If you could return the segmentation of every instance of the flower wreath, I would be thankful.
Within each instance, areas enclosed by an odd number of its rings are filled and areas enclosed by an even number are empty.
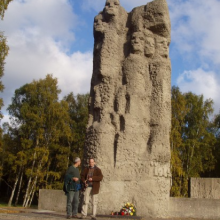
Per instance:
[[[136,216],[136,209],[135,205],[134,205],[131,203],[127,202],[122,208],[120,212],[121,215],[125,215]]]

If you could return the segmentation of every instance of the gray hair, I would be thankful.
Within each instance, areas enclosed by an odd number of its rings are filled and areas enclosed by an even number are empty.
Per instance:
[[[74,164],[82,160],[78,157],[77,156],[74,160]]]

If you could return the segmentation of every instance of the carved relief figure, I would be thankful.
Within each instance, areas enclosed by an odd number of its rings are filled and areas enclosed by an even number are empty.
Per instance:
[[[117,84],[121,75],[122,63],[124,58],[123,47],[126,40],[126,31],[125,33],[128,13],[120,6],[119,0],[107,0],[103,12],[101,12],[94,18],[94,38],[95,36],[94,50],[93,73],[91,87],[91,98],[89,121],[89,127],[91,126],[90,132],[96,132],[99,140],[99,145],[105,145],[105,142],[113,146],[115,137],[116,128],[119,120],[115,113],[115,108],[114,104],[115,96],[115,92],[117,89]],[[112,157],[108,157],[109,163],[113,165],[113,155],[114,149],[112,146],[112,150],[108,153],[112,155]],[[90,146],[86,144],[86,148],[97,148],[97,146]],[[98,146],[99,150],[93,151],[96,154],[102,153]],[[93,155],[91,156],[97,157],[97,155]]]
[[[151,133],[148,144],[149,150],[152,154],[153,159],[157,161],[164,160],[162,161],[167,162],[170,160],[169,137],[170,125],[169,121],[171,121],[171,107],[170,109],[171,101],[170,90],[171,86],[170,84],[171,70],[171,66],[169,58],[169,44],[168,40],[164,37],[156,35],[156,46],[155,57],[151,60],[150,67],[150,74],[152,85],[152,92],[150,112],[151,112],[151,120],[150,124],[151,128]]]
[[[119,11],[120,4],[119,0],[107,0],[105,5],[104,12],[107,18],[111,18],[117,15]]]

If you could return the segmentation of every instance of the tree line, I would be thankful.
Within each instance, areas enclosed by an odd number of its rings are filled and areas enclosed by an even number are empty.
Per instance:
[[[10,198],[8,204],[10,207],[13,201],[16,204],[22,201],[22,205],[26,207],[30,206],[34,198],[35,194],[39,188],[56,189],[61,189],[63,185],[63,177],[68,167],[72,162],[72,158],[78,156],[82,157],[86,128],[88,117],[88,94],[74,96],[72,92],[59,101],[59,95],[62,90],[58,90],[57,79],[52,77],[52,75],[47,75],[45,79],[41,79],[25,85],[16,90],[11,103],[8,107],[8,111],[10,116],[10,123],[3,123],[3,130],[0,161],[2,172],[0,178],[1,190],[1,194]],[[8,191],[11,193],[4,195]]]

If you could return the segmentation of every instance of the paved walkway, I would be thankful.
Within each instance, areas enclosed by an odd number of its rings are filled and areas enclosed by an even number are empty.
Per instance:
[[[44,210],[31,209],[19,208],[10,208],[4,207],[6,208],[0,208],[0,220],[57,220],[66,219],[66,214],[64,213],[60,213],[52,211]],[[98,215],[97,220],[112,220],[117,219],[122,220],[120,219],[128,220],[132,220],[130,219],[137,220],[152,220],[154,219],[135,217],[122,217],[122,215],[119,219],[117,216],[99,216]],[[177,219],[172,218],[168,219],[155,219],[158,220],[187,220],[185,219],[180,219],[182,218]],[[192,219],[186,219],[189,220],[194,220]],[[86,218],[89,219],[90,219],[90,217]]]

